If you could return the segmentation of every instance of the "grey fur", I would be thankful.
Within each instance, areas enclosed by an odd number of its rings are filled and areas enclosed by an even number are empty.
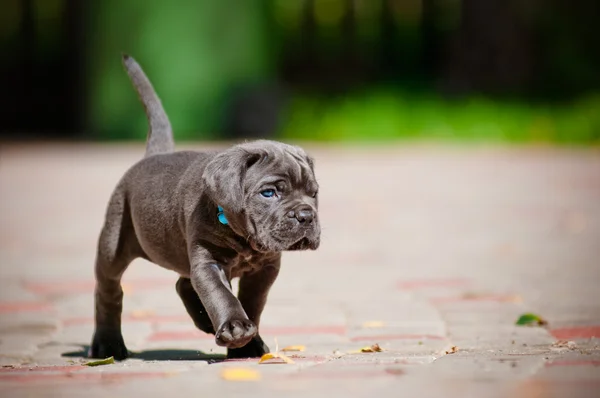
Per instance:
[[[174,151],[174,143],[171,124],[158,96],[157,95],[151,83],[137,62],[127,54],[122,54],[122,62],[145,109],[149,124],[149,130],[147,138],[146,156],[162,153],[169,153]]]
[[[124,56],[124,64],[145,108],[150,127],[146,156],[127,171],[117,186],[109,202],[103,227],[98,243],[96,263],[95,319],[96,327],[89,354],[93,357],[127,358],[128,354],[121,332],[122,291],[120,280],[131,261],[140,257],[180,274],[176,289],[196,326],[207,333],[215,333],[216,344],[228,347],[229,358],[260,356],[269,350],[258,334],[260,319],[270,288],[278,275],[282,250],[318,249],[320,241],[320,230],[317,212],[317,184],[314,173],[314,162],[301,148],[277,142],[262,140],[240,144],[218,153],[184,151],[174,152],[170,124],[159,100],[143,71],[131,57]],[[217,208],[223,206],[229,225],[219,224],[217,217]],[[239,295],[235,298],[231,289],[231,279],[240,277]],[[267,189],[275,189],[277,194],[269,199],[260,194]]]

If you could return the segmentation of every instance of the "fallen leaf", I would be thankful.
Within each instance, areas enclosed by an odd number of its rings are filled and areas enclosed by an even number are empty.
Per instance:
[[[462,295],[462,299],[469,300],[483,300],[505,302],[521,303],[523,301],[521,296],[516,294],[506,295],[497,295],[480,293],[472,292],[467,292]]]
[[[452,354],[458,352],[458,347],[456,346],[451,346],[449,349],[445,350],[445,354]]]
[[[385,326],[385,323],[381,321],[367,321],[369,322],[364,322],[362,325],[363,328],[381,328]]]
[[[270,353],[264,354],[260,359],[258,363],[261,364],[292,364],[295,362],[291,358],[279,353],[278,342],[275,337],[275,353]],[[302,346],[295,346],[298,347],[304,347]]]
[[[360,352],[364,353],[381,352],[383,351],[379,345],[377,344],[373,344],[373,345],[361,348],[360,351]]]
[[[548,324],[547,321],[538,315],[531,313],[528,313],[521,315],[516,322],[516,325],[527,326],[544,326]]]
[[[84,364],[86,366],[92,366],[90,367],[105,365],[113,364],[115,363],[114,358],[112,356],[105,359],[95,361],[91,361]]]
[[[577,348],[577,344],[574,341],[558,340],[551,345],[551,347],[556,348],[566,348],[572,350],[576,349]]]
[[[228,381],[255,381],[261,379],[261,374],[257,371],[253,369],[247,368],[224,368],[221,372],[221,378]]]
[[[288,357],[284,355],[277,352],[273,353],[268,353],[263,355],[260,359],[258,363],[261,364],[294,364],[294,361]]]
[[[294,345],[292,346],[288,346],[281,349],[281,351],[286,352],[291,352],[293,351],[298,352],[305,351],[305,346],[301,345]]]

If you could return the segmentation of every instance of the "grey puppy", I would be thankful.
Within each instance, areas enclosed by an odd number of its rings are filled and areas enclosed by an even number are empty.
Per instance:
[[[109,202],[97,249],[95,303],[95,331],[88,355],[95,358],[113,357],[120,360],[129,356],[121,332],[122,298],[121,277],[132,260],[140,257],[180,274],[176,289],[194,323],[200,330],[214,335],[217,345],[228,347],[228,358],[257,357],[269,351],[257,332],[269,290],[279,273],[282,250],[316,250],[320,242],[320,228],[317,213],[317,199],[318,185],[315,178],[313,161],[301,148],[277,142],[263,140],[240,144],[221,152],[209,153],[182,151],[175,152],[170,122],[149,80],[133,58],[123,54],[123,64],[144,106],[150,124],[145,157],[128,170],[117,185]],[[232,292],[231,279],[240,277],[238,298]]]

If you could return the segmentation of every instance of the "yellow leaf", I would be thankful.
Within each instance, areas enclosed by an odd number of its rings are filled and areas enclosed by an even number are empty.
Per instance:
[[[113,364],[115,363],[114,358],[113,356],[112,356],[105,359],[95,361],[91,361],[84,364],[85,366],[89,366],[92,367],[106,365]]]
[[[288,346],[281,349],[281,351],[285,352],[296,351],[305,351],[305,346],[301,345],[294,345],[292,346]]]
[[[255,381],[261,379],[261,374],[257,371],[253,369],[247,368],[224,368],[221,372],[221,378],[228,381]]]
[[[261,364],[274,364],[278,363],[280,364],[284,363],[289,364],[293,364],[294,362],[293,360],[286,356],[282,354],[276,353],[268,353],[263,355],[260,359],[258,363]]]
[[[368,347],[364,347],[360,350],[363,352],[380,352],[382,351],[381,347],[377,344],[375,344],[373,345]]]
[[[458,347],[456,346],[451,346],[451,347],[446,350],[445,349],[445,354],[452,354],[458,352]]]
[[[367,321],[369,322],[364,322],[362,325],[363,328],[381,328],[385,326],[385,323],[381,321]]]

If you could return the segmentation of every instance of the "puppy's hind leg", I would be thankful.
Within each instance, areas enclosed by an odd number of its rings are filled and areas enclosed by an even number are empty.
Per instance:
[[[112,356],[119,361],[128,357],[128,352],[121,333],[121,320],[123,293],[121,286],[121,277],[131,261],[143,254],[134,233],[126,201],[123,192],[117,188],[109,204],[104,225],[98,243],[95,271],[96,280],[95,299],[95,331],[88,355],[93,358],[106,358]]]

